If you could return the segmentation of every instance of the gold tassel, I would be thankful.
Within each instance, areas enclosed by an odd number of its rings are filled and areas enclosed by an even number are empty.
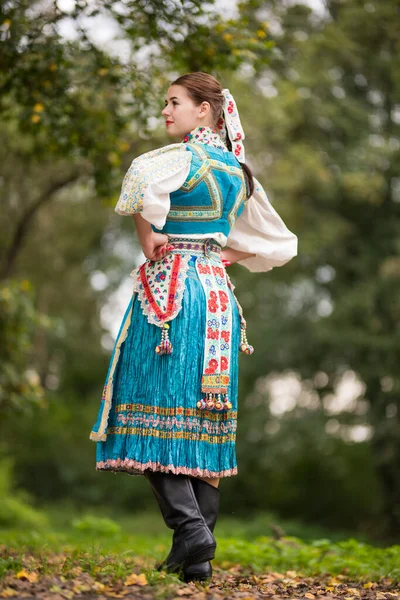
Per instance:
[[[161,355],[166,354],[171,354],[173,350],[173,347],[169,339],[168,333],[169,327],[168,323],[164,323],[162,328],[161,335],[161,342],[160,344],[156,346],[155,351],[156,353]]]
[[[232,408],[232,403],[229,401],[227,393],[223,394],[210,392],[205,394],[204,398],[203,398],[197,402],[197,408],[201,410],[208,410],[227,411]]]
[[[250,355],[254,352],[254,348],[248,343],[246,332],[246,325],[244,321],[244,325],[242,322],[241,327],[241,336],[239,349],[246,354]]]

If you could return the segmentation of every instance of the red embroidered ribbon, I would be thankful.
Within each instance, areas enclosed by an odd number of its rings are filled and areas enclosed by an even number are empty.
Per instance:
[[[165,314],[160,308],[153,295],[146,277],[146,262],[141,266],[139,271],[140,275],[140,280],[147,299],[152,309],[160,321],[165,321],[172,315],[174,307],[175,297],[178,280],[179,270],[181,265],[182,257],[179,253],[174,256],[171,273],[171,277],[168,292],[168,299]]]

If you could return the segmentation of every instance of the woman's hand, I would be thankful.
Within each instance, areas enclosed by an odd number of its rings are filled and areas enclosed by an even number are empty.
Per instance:
[[[147,259],[154,261],[161,260],[172,247],[168,242],[168,236],[160,233],[154,232],[149,222],[148,222],[138,213],[133,215],[139,240],[144,254]]]
[[[142,245],[142,249],[144,254],[146,258],[150,260],[155,261],[161,260],[172,247],[168,241],[168,236],[160,233],[152,232],[150,235],[146,236],[146,240]]]

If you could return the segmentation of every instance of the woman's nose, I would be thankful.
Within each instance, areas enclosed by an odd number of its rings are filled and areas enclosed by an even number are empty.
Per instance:
[[[161,113],[163,116],[167,116],[168,114],[167,106],[165,106]]]

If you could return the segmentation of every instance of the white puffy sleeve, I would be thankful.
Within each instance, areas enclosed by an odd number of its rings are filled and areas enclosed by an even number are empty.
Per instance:
[[[186,179],[190,169],[192,153],[188,151],[184,143],[176,143],[143,154],[133,160],[124,178],[120,195],[114,211],[121,215],[130,215],[141,212],[142,217],[158,229],[162,229],[165,224],[167,215],[170,209],[170,192],[179,189]]]
[[[229,234],[226,245],[233,249],[251,253],[256,256],[243,259],[237,262],[252,272],[265,272],[277,266],[282,266],[297,254],[297,237],[286,226],[281,218],[270,203],[263,188],[256,178],[254,178],[255,188],[244,209],[236,221]]]

